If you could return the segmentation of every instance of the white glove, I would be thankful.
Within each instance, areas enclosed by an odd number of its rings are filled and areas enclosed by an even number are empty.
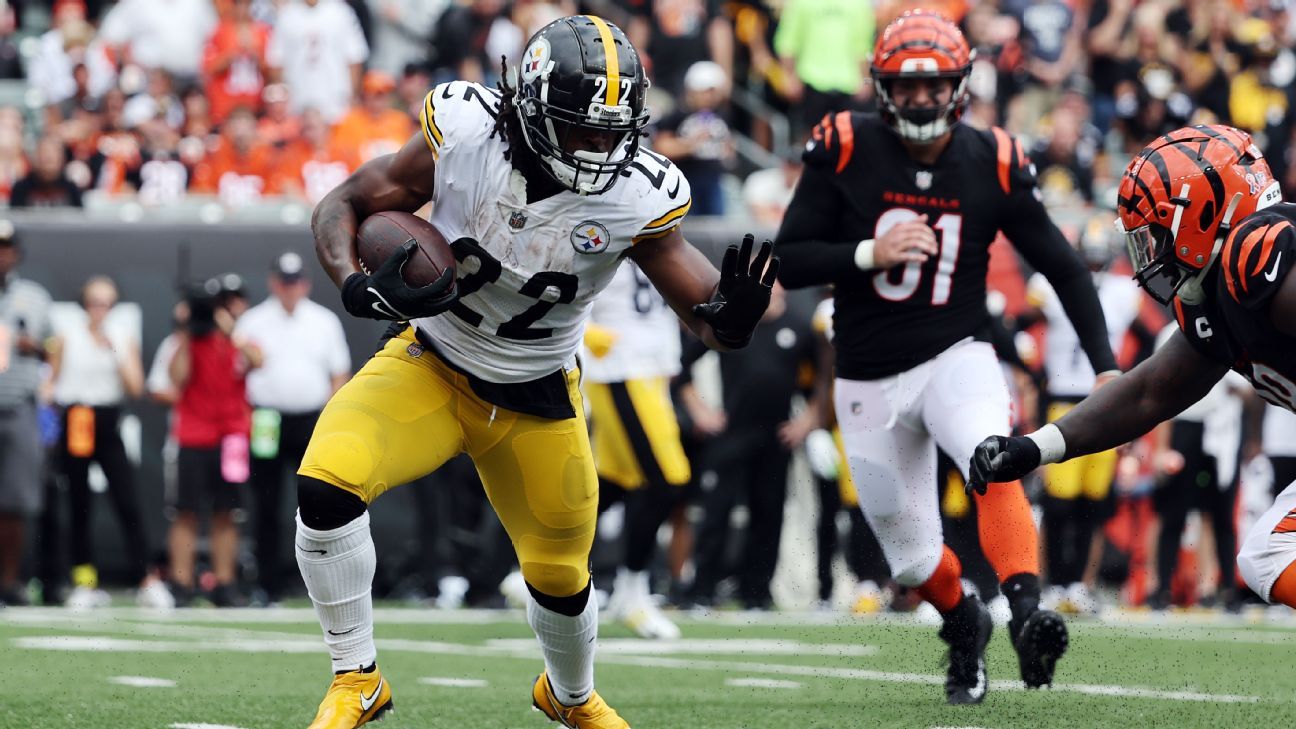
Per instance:
[[[838,476],[840,469],[840,460],[839,453],[832,435],[824,429],[816,429],[806,436],[804,444],[807,461],[810,468],[815,475],[822,479],[829,480],[835,480]]]

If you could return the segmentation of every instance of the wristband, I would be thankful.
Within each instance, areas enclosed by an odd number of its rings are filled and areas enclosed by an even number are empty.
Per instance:
[[[1026,436],[1036,444],[1040,451],[1040,465],[1062,462],[1065,458],[1066,452],[1066,446],[1063,434],[1054,424],[1051,423]]]
[[[1118,377],[1124,373],[1119,369],[1111,369],[1098,373],[1097,377],[1113,376]]]
[[[855,249],[854,258],[855,265],[862,270],[866,270],[875,268],[874,252],[876,243],[874,239],[869,239],[860,242]]]

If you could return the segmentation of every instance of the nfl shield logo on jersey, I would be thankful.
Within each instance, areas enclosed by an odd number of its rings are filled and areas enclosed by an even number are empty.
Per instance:
[[[916,172],[915,183],[918,189],[922,190],[926,190],[930,189],[934,177],[930,171],[920,170]]]
[[[570,237],[571,243],[577,252],[583,254],[598,254],[607,248],[611,240],[610,234],[606,227],[599,223],[592,221],[583,221],[574,228]]]
[[[513,211],[508,219],[508,223],[511,229],[516,230],[521,230],[527,221],[527,217],[522,211]]]

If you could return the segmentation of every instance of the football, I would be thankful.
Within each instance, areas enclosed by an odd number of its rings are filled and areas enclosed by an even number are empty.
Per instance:
[[[455,258],[449,243],[443,234],[428,221],[409,213],[393,211],[385,211],[371,215],[362,222],[357,235],[357,257],[364,271],[372,273],[409,240],[418,242],[418,249],[412,253],[402,270],[402,277],[410,287],[422,287],[437,281],[445,270],[455,270]]]

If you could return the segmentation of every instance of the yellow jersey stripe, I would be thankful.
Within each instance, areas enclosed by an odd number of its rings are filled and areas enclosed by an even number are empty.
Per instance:
[[[632,238],[632,246],[646,240],[658,239],[663,237],[680,227],[677,223],[659,231],[639,234]]]
[[[602,18],[591,14],[588,17],[594,24],[598,32],[605,52],[607,81],[606,106],[617,106],[619,101],[619,83],[620,79],[619,64],[619,58],[610,28]]]
[[[444,140],[441,132],[436,124],[435,117],[435,109],[432,101],[435,89],[427,94],[421,114],[422,126],[425,138],[431,148],[436,148],[443,144]]]
[[[691,197],[678,207],[673,209],[662,216],[648,223],[644,226],[644,230],[661,227],[685,216],[690,208],[691,208]]]

